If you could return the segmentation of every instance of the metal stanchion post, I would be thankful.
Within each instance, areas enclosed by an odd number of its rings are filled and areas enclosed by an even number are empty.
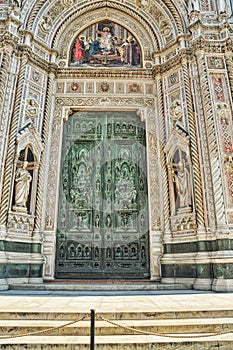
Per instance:
[[[90,310],[91,312],[91,324],[90,339],[90,350],[94,350],[95,346],[95,310]]]

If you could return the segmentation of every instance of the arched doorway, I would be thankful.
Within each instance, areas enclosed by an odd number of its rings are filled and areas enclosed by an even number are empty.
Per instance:
[[[146,148],[146,135],[144,123],[140,121],[136,113],[131,111],[96,111],[74,112],[64,126],[60,184],[56,265],[56,278],[149,278],[148,215]]]
[[[159,261],[162,249],[161,236],[161,197],[162,179],[159,175],[160,165],[158,147],[159,124],[156,123],[155,113],[157,113],[156,98],[156,84],[152,70],[154,57],[152,53],[158,48],[158,42],[155,35],[145,21],[142,26],[132,15],[116,9],[106,13],[105,7],[85,14],[74,22],[67,24],[66,30],[59,29],[54,45],[60,52],[58,73],[54,80],[56,87],[56,92],[54,104],[54,113],[51,131],[51,148],[49,154],[50,167],[48,173],[45,231],[44,251],[46,252],[46,263],[44,271],[44,279],[64,278],[129,278],[150,278],[154,280],[160,278],[160,265]],[[139,115],[144,129],[146,124],[145,143],[143,157],[148,162],[144,165],[148,172],[148,179],[145,170],[146,182],[144,188],[146,195],[146,209],[142,216],[136,213],[137,219],[137,228],[129,234],[129,228],[125,232],[115,231],[114,240],[110,248],[106,242],[107,229],[103,227],[110,221],[108,215],[114,209],[99,208],[102,218],[92,210],[90,215],[82,216],[80,210],[74,213],[73,204],[68,202],[66,196],[61,197],[62,179],[58,182],[58,177],[61,172],[60,160],[63,164],[62,151],[62,134],[76,112],[73,111],[100,113],[120,114],[125,121],[132,112],[137,126]],[[92,56],[85,55],[78,63],[74,56],[74,48],[78,38],[84,39],[97,31],[104,32],[105,26],[100,27],[100,23],[109,26],[115,25],[115,36],[123,34],[123,39],[132,35],[138,47],[139,60],[122,63],[120,54],[116,59],[107,52],[107,60],[103,62],[99,56]],[[63,227],[59,221],[61,217],[74,228],[74,235],[64,235],[64,231],[69,233],[70,227]],[[127,213],[113,225],[128,225]],[[94,234],[98,220],[100,227],[101,234]],[[65,214],[63,216],[61,205],[64,199]],[[106,204],[101,191],[102,207]],[[81,233],[77,233],[77,225],[81,226]],[[145,236],[140,233],[145,224]],[[91,235],[99,240],[98,244],[90,237]],[[82,165],[81,170],[85,175],[86,169]],[[89,235],[90,240],[86,242],[85,237]],[[121,234],[121,242],[116,241]],[[82,243],[74,241],[78,237]],[[76,197],[71,193],[71,200]],[[111,198],[115,198],[115,191]],[[68,243],[67,236],[71,238]],[[66,147],[71,148],[71,143]]]

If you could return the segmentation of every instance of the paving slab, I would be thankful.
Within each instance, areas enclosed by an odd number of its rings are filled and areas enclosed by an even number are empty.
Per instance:
[[[199,293],[191,292],[183,294],[176,291],[172,294],[161,294],[127,295],[127,293],[120,295],[89,295],[85,296],[77,294],[67,295],[56,294],[56,292],[49,294],[40,292],[40,294],[31,292],[30,295],[24,294],[17,295],[10,291],[6,292],[0,292],[0,312],[75,312],[84,313],[94,309],[99,313],[104,312],[159,312],[194,311],[233,310],[233,293],[220,293],[209,292]]]

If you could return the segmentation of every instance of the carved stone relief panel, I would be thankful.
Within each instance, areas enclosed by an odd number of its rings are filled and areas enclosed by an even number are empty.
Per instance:
[[[46,93],[45,92],[47,80],[47,75],[41,70],[31,65],[28,65],[27,68],[24,91],[22,99],[21,108],[22,112],[21,117],[20,127],[28,123],[32,123],[39,134],[40,134],[42,125],[42,119],[44,110]]]
[[[153,109],[149,108],[147,112],[147,124],[148,132],[147,141],[148,153],[150,168],[149,173],[150,193],[149,202],[150,200],[151,216],[151,227],[152,231],[159,231],[161,228],[161,224],[160,226],[162,220],[161,215],[161,196],[159,187],[156,184],[160,183],[161,180],[159,176],[159,171],[160,166],[159,157],[158,146],[159,140],[157,128],[155,121],[155,115]]]
[[[56,87],[56,92],[59,93],[64,93],[65,91],[64,92],[65,84],[64,82],[57,82]]]
[[[166,129],[167,139],[168,139],[173,129],[177,123],[184,124],[184,109],[185,103],[182,99],[181,90],[180,86],[178,86],[171,89],[168,89],[165,95],[166,97],[165,101],[166,121]]]
[[[125,84],[121,82],[117,83],[116,84],[116,93],[119,94],[124,94],[125,92]]]
[[[173,87],[175,85],[180,83],[180,75],[178,71],[175,71],[173,72],[169,75],[167,79],[168,85],[169,88]]]
[[[84,82],[78,82],[72,81],[74,82],[68,82],[66,85],[66,92],[69,93],[83,93],[84,91]]]
[[[154,93],[155,88],[154,90],[154,84],[146,84],[146,93],[147,95],[154,94]]]
[[[214,73],[216,74],[211,75],[211,86],[213,94],[213,104],[215,112],[215,121],[216,135],[218,139],[219,159],[223,168],[219,167],[218,184],[218,196],[222,196],[222,210],[231,203],[231,172],[228,166],[225,174],[223,170],[224,168],[224,160],[230,160],[229,165],[231,162],[231,158],[232,140],[231,123],[229,117],[228,111],[229,107],[229,93],[227,88],[225,76],[222,74],[218,74]],[[228,198],[225,198],[224,192],[228,194]],[[225,223],[225,214],[222,219]],[[227,189],[224,191],[224,186]],[[213,179],[217,181],[217,178]]]
[[[200,5],[200,10],[203,11],[210,11],[212,9],[211,6],[211,0],[201,0]]]
[[[85,88],[85,92],[88,93],[94,93],[94,83],[92,82],[87,82]]]
[[[207,57],[207,64],[209,69],[223,69],[227,68],[225,66],[224,58],[220,56],[209,56],[211,57]]]
[[[61,143],[60,136],[61,138],[62,118],[62,108],[57,108],[54,113],[52,125],[51,138],[53,141],[50,150],[49,164],[50,164],[49,168],[48,179],[48,191],[46,199],[46,203],[45,226],[45,230],[52,231],[54,230],[54,228],[56,217],[55,213],[54,203],[57,203],[57,189],[58,179],[57,175],[58,161],[59,147],[61,147]]]
[[[231,107],[229,103],[229,94],[227,90],[225,79],[224,77],[217,76],[212,78],[214,92],[215,102],[215,106],[218,135],[220,143],[220,151],[222,155],[222,165],[224,162],[225,168],[225,180],[226,194],[228,194],[226,198],[228,205],[232,207],[233,203],[232,195],[233,193],[232,180],[233,176],[232,167],[232,158],[233,154],[232,137],[232,128]]]

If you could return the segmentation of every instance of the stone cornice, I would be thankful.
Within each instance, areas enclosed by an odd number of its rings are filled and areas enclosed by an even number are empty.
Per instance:
[[[193,52],[191,49],[187,48],[180,50],[178,54],[170,59],[164,63],[154,66],[153,70],[153,74],[154,78],[158,75],[161,75],[174,68],[175,67],[180,65],[185,58],[187,61],[191,61],[193,58]]]
[[[202,30],[203,32],[211,30],[212,31],[220,32],[222,29],[226,28],[231,29],[231,27],[228,21],[223,17],[218,20],[215,18],[210,18],[206,19],[200,18],[197,17],[194,21],[190,23],[189,28],[192,31],[197,29],[198,28]]]
[[[12,34],[8,32],[3,33],[5,34],[0,35],[0,48],[11,47],[13,48],[11,49],[16,49],[18,41],[18,39]]]
[[[79,68],[62,68],[58,69],[57,79],[83,79],[81,78],[90,79],[96,79],[100,78],[101,79],[105,78],[122,79],[135,79],[152,80],[153,78],[152,69],[117,69],[103,68],[95,69],[91,68],[87,69]]]
[[[36,39],[33,32],[28,30],[22,30],[24,31],[20,31],[22,38],[30,38],[30,42],[35,46],[40,48],[40,49],[44,50],[44,52],[51,54],[56,54],[54,55],[58,56],[58,52],[54,49],[52,49],[48,46],[42,42]]]
[[[231,49],[233,45],[232,40],[228,38],[220,40],[206,40],[203,36],[199,36],[191,41],[190,44],[194,52],[199,49],[200,49],[208,53],[212,53],[229,51],[229,47],[231,51]]]

